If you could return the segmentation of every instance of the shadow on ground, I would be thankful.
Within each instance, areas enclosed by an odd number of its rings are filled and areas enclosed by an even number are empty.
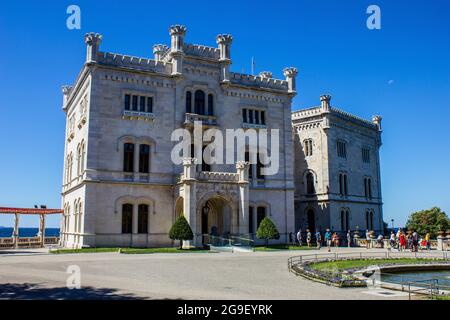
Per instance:
[[[24,284],[0,284],[0,300],[11,299],[18,300],[134,300],[139,298],[131,294],[119,294],[116,289],[104,288],[83,287],[79,289],[69,289],[65,287],[53,288],[44,287],[40,284],[32,283],[26,283]]]

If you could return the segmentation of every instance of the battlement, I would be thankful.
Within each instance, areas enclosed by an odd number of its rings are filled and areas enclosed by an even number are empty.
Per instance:
[[[310,107],[312,108],[304,109],[292,112],[292,120],[297,120],[299,119],[311,117],[319,115],[322,113],[321,107]]]
[[[220,51],[218,48],[210,47],[202,45],[194,44],[186,44],[183,49],[183,50],[186,55],[205,58],[217,60],[221,59],[220,58]]]
[[[333,114],[336,114],[344,118],[358,122],[361,124],[368,126],[375,129],[377,128],[377,125],[370,121],[359,117],[349,113],[337,108],[333,107],[332,106],[331,110]]]
[[[124,67],[138,70],[147,71],[158,73],[170,74],[171,70],[171,66],[170,63],[162,61],[158,61],[151,59],[126,55],[119,54],[107,52],[99,52],[97,55],[97,62],[100,64],[116,66],[120,67]]]
[[[272,78],[268,78],[259,76],[255,76],[246,74],[236,73],[230,72],[230,80],[232,84],[236,84],[246,86],[263,88],[279,90],[288,91],[288,82],[285,80],[281,80]]]

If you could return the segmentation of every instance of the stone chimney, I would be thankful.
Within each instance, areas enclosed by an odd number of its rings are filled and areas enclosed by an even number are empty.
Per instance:
[[[170,53],[172,60],[172,75],[182,75],[182,67],[184,55],[183,49],[184,45],[184,39],[186,32],[186,27],[181,25],[174,25],[169,28],[169,32],[171,36],[171,44]]]
[[[382,116],[376,115],[372,117],[372,122],[378,127],[378,131],[382,131],[381,123],[382,121]]]
[[[232,36],[228,34],[221,34],[216,37],[216,42],[217,42],[220,53],[220,58],[219,58],[221,70],[221,81],[225,83],[229,83],[230,82],[229,75],[229,66],[231,63],[231,57],[230,50],[232,42]]]
[[[285,68],[283,71],[285,78],[286,76],[286,80],[288,83],[288,92],[291,93],[296,93],[296,77],[298,73],[298,71],[297,69],[293,67],[288,67],[290,68]]]
[[[92,33],[87,33],[85,36],[85,42],[87,46],[86,62],[94,62],[96,61],[97,53],[99,52],[99,48],[102,40],[102,35],[98,33],[96,33],[90,32]]]
[[[161,61],[163,56],[169,49],[167,45],[161,44],[157,44],[153,46],[153,48],[154,60],[159,61]]]
[[[321,103],[321,107],[322,111],[327,112],[329,112],[331,107],[330,105],[331,95],[321,95],[320,98]]]

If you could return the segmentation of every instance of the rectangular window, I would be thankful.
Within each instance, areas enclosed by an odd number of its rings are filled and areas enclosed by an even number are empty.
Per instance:
[[[342,141],[338,141],[337,144],[337,151],[338,157],[344,158],[345,160],[346,156],[346,143]]]
[[[134,172],[134,144],[130,143],[125,143],[124,146],[124,156],[123,171],[126,172]]]
[[[138,96],[132,96],[132,109],[133,111],[137,111],[138,109]]]
[[[133,209],[133,205],[131,204],[123,204],[122,207],[122,233],[127,234],[133,233],[132,232],[132,221]]]
[[[140,98],[139,109],[140,112],[145,112],[146,110],[146,98],[142,96],[138,97]]]
[[[255,123],[258,124],[259,124],[260,120],[259,122],[259,111],[257,110],[254,111],[255,119]]]
[[[143,234],[149,233],[148,232],[148,220],[149,206],[144,204],[142,204],[138,206],[138,233]]]
[[[152,113],[153,113],[153,97],[147,97],[147,112]]]
[[[261,117],[261,124],[264,125],[265,125],[265,111],[261,111],[260,113]]]
[[[248,172],[248,178],[251,179],[253,178],[253,164],[251,163],[250,162],[250,153],[249,152],[245,152],[245,161],[250,163],[249,167]]]
[[[362,148],[362,159],[364,163],[370,163],[370,150],[367,148]]]
[[[124,104],[125,110],[130,110],[130,99],[131,99],[130,95],[126,94],[128,95],[125,95]]]
[[[252,124],[254,120],[253,119],[253,110],[248,110],[248,122]]]
[[[242,109],[242,115],[244,124],[245,122],[246,124],[248,120],[247,119],[247,109]]]
[[[140,144],[139,161],[139,172],[142,173],[149,173],[149,163],[150,157],[149,159],[150,151],[150,146],[148,145],[143,145],[145,144],[141,145]]]

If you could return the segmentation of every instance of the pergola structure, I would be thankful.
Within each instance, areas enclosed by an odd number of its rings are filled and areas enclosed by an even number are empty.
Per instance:
[[[19,227],[20,215],[39,215],[40,217],[39,231],[40,239],[40,243],[41,247],[44,247],[45,241],[45,221],[46,215],[51,214],[59,214],[63,213],[63,210],[59,209],[35,208],[16,208],[0,207],[0,214],[11,214],[15,215],[15,221],[13,234],[14,242],[14,247],[18,249],[19,239]]]

